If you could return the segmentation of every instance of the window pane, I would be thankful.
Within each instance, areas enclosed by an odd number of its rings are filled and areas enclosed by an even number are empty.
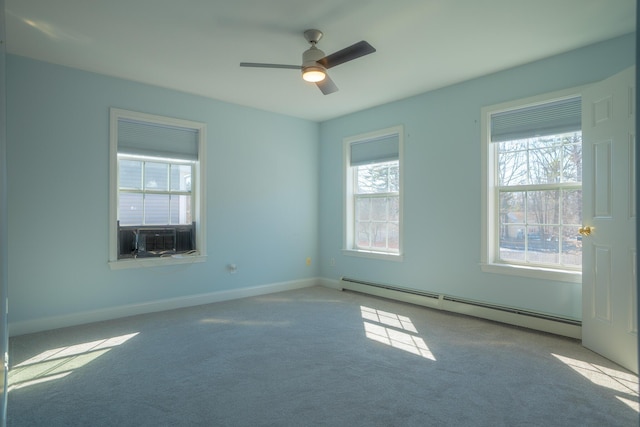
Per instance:
[[[554,148],[529,150],[529,184],[537,184],[560,183],[563,174],[562,167],[562,160],[561,156],[563,148],[558,147]]]
[[[388,198],[373,198],[371,201],[372,210],[371,208],[372,216],[372,220],[377,221],[385,221],[388,219],[387,210],[387,204]]]
[[[356,225],[356,243],[357,247],[366,249],[370,247],[370,234],[371,236],[370,223],[368,222],[358,222]]]
[[[399,252],[399,234],[400,236],[399,227],[399,223],[389,223],[388,226],[389,233],[388,238],[388,248],[395,252]]]
[[[383,193],[389,191],[389,169],[388,164],[379,164],[377,165],[372,165],[371,168],[373,191],[375,193]]]
[[[500,245],[500,260],[504,261],[519,262],[525,262],[525,258],[524,243],[522,243],[522,248],[520,249],[514,248],[507,246]]]
[[[389,192],[399,192],[400,184],[399,162],[395,161],[390,165],[389,170]]]
[[[369,221],[371,217],[371,202],[369,198],[357,198],[356,201],[356,219],[359,221]]]
[[[563,227],[562,256],[562,264],[572,266],[578,267],[582,265],[582,242],[581,237],[578,232],[578,227]]]
[[[544,243],[542,250],[545,252],[558,254],[560,251],[560,246],[561,240],[560,231],[560,227],[556,226],[544,226],[542,235]]]
[[[164,225],[169,224],[170,202],[170,198],[168,194],[146,194],[144,199],[145,205],[145,216],[144,214],[145,224],[160,225]]]
[[[500,153],[504,153],[508,152],[525,150],[528,148],[527,139],[521,139],[517,140],[505,141],[498,143],[498,149]]]
[[[357,170],[357,188],[356,192],[359,194],[368,194],[375,193],[375,177],[373,172],[370,166],[358,166],[356,170]]]
[[[565,190],[563,193],[563,224],[568,225],[582,225],[582,190]]]
[[[570,144],[564,146],[563,182],[582,182],[582,143]]]
[[[499,196],[500,210],[499,226],[500,234],[500,258],[503,260],[524,260],[525,240],[525,225],[524,221],[525,211],[525,192],[500,192]]]
[[[168,191],[168,164],[162,163],[145,162],[145,190],[155,190]]]
[[[142,161],[126,160],[119,160],[118,164],[119,168],[119,184],[120,188],[142,190]]]
[[[511,227],[511,224],[524,224],[525,210],[525,192],[500,192],[499,197],[500,221],[501,227]],[[515,230],[509,229],[505,229],[501,234],[509,236],[515,236]],[[521,234],[524,233],[520,229]]]
[[[170,165],[171,181],[170,190],[175,191],[191,191],[191,179],[192,169],[191,165],[185,165],[173,164]]]
[[[550,148],[558,145],[561,143],[561,139],[556,135],[550,135],[552,136],[547,136],[535,138],[528,139],[529,150],[530,149]]]
[[[120,225],[141,225],[143,222],[143,194],[120,192],[119,197],[119,217]]]
[[[517,185],[527,185],[527,151],[512,151],[510,152],[500,152],[498,159],[498,185],[502,186]]]
[[[561,190],[550,190],[548,191],[531,191],[527,192],[527,223],[546,224],[559,224],[560,218],[560,212],[559,208]]]
[[[559,258],[558,227],[541,226],[530,227],[531,232],[528,236],[527,255],[527,261],[538,264],[559,264]]]
[[[387,246],[387,223],[372,223],[371,228],[372,234],[373,232],[372,239],[372,247],[378,249],[385,249]]]
[[[170,203],[170,224],[189,224],[192,222],[191,209],[191,196],[185,195],[172,195]]]
[[[535,225],[526,227],[527,232],[525,244],[525,248],[527,252],[538,252],[542,249],[543,243],[542,230],[540,225]],[[526,258],[529,259],[529,256]]]
[[[389,220],[392,221],[399,221],[400,215],[399,196],[395,196],[397,197],[390,197],[388,198],[389,204]]]
[[[397,192],[399,187],[399,161],[359,166],[356,169],[357,193],[362,194],[369,194],[393,192]]]

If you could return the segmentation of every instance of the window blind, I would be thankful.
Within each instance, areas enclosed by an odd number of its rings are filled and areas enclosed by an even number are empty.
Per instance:
[[[534,106],[493,114],[491,118],[491,142],[498,142],[537,137],[581,130],[581,97],[576,97]]]
[[[396,134],[370,140],[360,142],[352,143],[350,147],[350,166],[356,166],[391,161],[399,159],[399,136]]]
[[[198,159],[198,131],[194,129],[189,129],[123,119],[118,119],[118,154],[142,155],[194,161]]]

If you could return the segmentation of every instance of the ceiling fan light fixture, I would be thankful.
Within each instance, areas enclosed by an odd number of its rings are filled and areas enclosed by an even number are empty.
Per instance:
[[[281,64],[255,63],[241,62],[239,66],[244,67],[273,68],[280,69],[294,69],[302,71],[303,80],[316,84],[316,85],[325,96],[339,90],[327,73],[327,70],[336,66],[353,60],[377,51],[371,45],[364,40],[342,49],[328,56],[316,46],[318,42],[322,37],[323,33],[316,29],[309,29],[304,32],[304,37],[311,46],[302,55],[302,66]]]
[[[321,66],[312,66],[304,67],[302,75],[305,81],[314,83],[319,82],[325,79],[326,75],[326,70]]]

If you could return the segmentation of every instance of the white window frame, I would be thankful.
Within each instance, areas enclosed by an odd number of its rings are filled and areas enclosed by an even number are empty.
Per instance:
[[[148,267],[190,263],[206,261],[206,201],[205,197],[206,175],[206,124],[198,122],[156,115],[115,108],[110,108],[109,193],[109,265],[111,269],[116,269]],[[193,166],[194,172],[192,183],[192,216],[196,226],[195,236],[196,244],[195,253],[187,255],[181,254],[165,257],[150,258],[118,259],[117,251],[118,221],[118,195],[119,191],[118,156],[118,123],[119,119],[128,119],[146,123],[167,126],[172,126],[195,130],[198,134],[198,159]]]
[[[523,265],[500,262],[498,256],[499,245],[497,215],[498,207],[496,184],[498,179],[496,166],[497,158],[496,147],[491,142],[491,115],[511,110],[544,104],[565,99],[581,96],[582,87],[579,87],[506,102],[481,108],[481,180],[482,184],[481,193],[482,212],[481,237],[481,270],[485,272],[512,275],[548,280],[577,283],[582,283],[582,274],[581,270]]]
[[[403,214],[403,194],[404,178],[403,148],[404,130],[402,125],[392,127],[348,137],[343,139],[343,181],[344,185],[343,230],[343,254],[351,256],[394,261],[403,261],[403,231],[404,227]],[[398,159],[399,163],[399,248],[397,253],[357,249],[355,245],[355,220],[354,187],[353,168],[351,164],[351,144],[360,143],[395,135],[397,135],[399,143]]]

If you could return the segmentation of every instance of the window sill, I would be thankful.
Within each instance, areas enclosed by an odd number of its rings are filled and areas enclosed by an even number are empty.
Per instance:
[[[582,271],[564,270],[558,270],[539,267],[533,267],[504,264],[496,264],[482,263],[480,265],[483,272],[501,274],[512,275],[539,279],[576,283],[582,283]]]
[[[201,263],[206,261],[206,255],[189,255],[177,254],[172,256],[151,258],[145,258],[125,259],[114,261],[109,261],[109,265],[110,269],[115,270],[137,268],[146,268],[164,266],[186,264]]]
[[[384,260],[400,262],[404,261],[403,260],[403,254],[395,254],[379,252],[359,250],[347,249],[343,249],[342,252],[344,255],[365,258]]]

